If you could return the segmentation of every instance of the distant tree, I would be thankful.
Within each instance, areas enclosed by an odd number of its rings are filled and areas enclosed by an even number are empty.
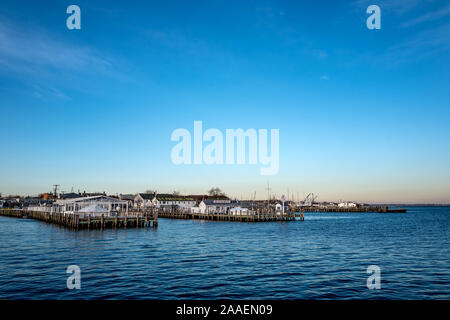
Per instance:
[[[154,190],[146,190],[145,193],[149,194],[153,194],[157,192]]]
[[[221,189],[217,187],[213,188],[212,188],[208,191],[208,195],[211,196],[225,196],[225,192],[224,194]]]
[[[174,192],[173,190],[173,195],[175,196],[179,196],[180,194],[180,192],[175,190]]]

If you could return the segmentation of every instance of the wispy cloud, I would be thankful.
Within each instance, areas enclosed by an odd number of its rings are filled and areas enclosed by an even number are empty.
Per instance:
[[[42,86],[37,84],[33,84],[31,85],[32,91],[32,96],[37,99],[42,99],[49,96],[55,97],[60,99],[64,99],[65,100],[70,98],[60,90],[52,86],[46,85],[47,86]]]
[[[379,0],[375,1],[371,0],[358,0],[352,3],[354,6],[359,8],[368,6],[372,4],[376,4],[381,8],[382,12],[385,12],[399,14],[403,14],[410,11],[414,9],[424,1],[422,0]]]
[[[434,53],[446,51],[450,50],[450,24],[445,25],[434,28],[425,30],[419,33],[415,36],[401,43],[390,48],[390,52],[401,52],[405,55],[412,56],[423,56],[428,55]]]
[[[438,10],[421,15],[402,24],[401,26],[404,27],[410,27],[418,24],[437,20],[449,15],[450,15],[450,5],[447,6],[442,8]]]
[[[370,60],[370,62],[377,64],[382,64],[386,66],[390,66],[413,62],[424,59],[429,59],[434,56],[450,51],[450,39],[448,35],[450,34],[450,24],[428,29],[413,35],[397,44],[386,49],[385,53],[375,56],[372,54],[366,55],[365,60]]]
[[[31,71],[36,67],[44,67],[70,69],[75,69],[96,67],[97,69],[102,68],[109,68],[112,66],[111,62],[101,56],[93,50],[85,47],[78,47],[70,43],[63,41],[56,41],[44,32],[33,32],[33,30],[22,30],[16,25],[0,21],[0,59],[4,64],[21,72],[25,70]]]
[[[371,4],[376,4],[380,6],[382,15],[387,15],[392,23],[389,32],[397,32],[395,38],[396,44],[387,45],[384,49],[375,52],[367,52],[361,56],[364,61],[370,60],[370,62],[378,65],[393,66],[429,58],[450,50],[450,23],[447,21],[437,23],[437,21],[450,15],[450,5],[446,5],[437,10],[439,2],[432,0],[380,0],[376,1],[368,0],[357,0],[351,4],[359,10],[361,10]],[[434,23],[426,24],[426,29],[421,25],[421,30],[417,32],[411,32],[405,28],[425,23],[432,22]]]
[[[162,46],[168,49],[182,53],[185,55],[208,55],[211,49],[205,42],[198,38],[195,38],[182,33],[170,30],[161,30],[147,29],[142,32],[143,36],[148,40],[152,41],[153,44]]]
[[[327,59],[328,57],[328,53],[326,51],[322,50],[316,50],[315,53],[317,58],[321,60]]]
[[[118,69],[116,61],[103,55],[97,50],[88,46],[78,45],[57,37],[38,27],[23,28],[21,24],[9,21],[0,16],[0,76],[16,78],[29,88],[29,94],[35,98],[53,97],[59,99],[65,99],[69,98],[64,91],[71,88],[77,87],[81,90],[91,90],[86,84],[85,80],[86,76],[104,76],[122,80],[126,78]],[[68,76],[66,83],[64,77],[60,76],[65,72]]]

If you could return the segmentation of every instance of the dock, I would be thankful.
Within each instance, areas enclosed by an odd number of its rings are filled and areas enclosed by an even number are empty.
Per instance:
[[[395,209],[391,209],[387,206],[372,206],[352,207],[348,207],[326,206],[303,206],[298,208],[305,212],[349,212],[360,213],[364,212],[385,213],[404,213],[408,210],[403,208]]]
[[[158,211],[152,210],[131,211],[124,215],[118,215],[114,216],[106,215],[97,216],[73,214],[54,212],[54,213],[23,210],[13,209],[0,209],[0,216],[19,218],[33,219],[60,226],[65,227],[72,230],[95,229],[101,230],[111,228],[144,228],[151,227],[156,228],[158,225]]]
[[[197,220],[218,221],[241,222],[266,222],[299,221],[304,221],[304,212],[297,212],[289,210],[284,213],[271,210],[270,211],[257,209],[244,212],[242,211],[234,215],[214,212],[206,213],[192,213],[187,211],[173,210],[160,210],[158,214],[159,217],[171,219],[188,219]]]

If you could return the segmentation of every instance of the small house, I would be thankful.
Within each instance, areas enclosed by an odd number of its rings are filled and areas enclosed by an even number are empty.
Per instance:
[[[239,215],[245,216],[249,215],[250,212],[248,208],[239,207],[235,207],[230,209],[230,213],[229,214],[233,216],[241,216]]]
[[[237,203],[229,199],[209,199],[207,200],[202,201],[204,204],[206,208],[205,212],[210,213],[227,214],[232,207]]]

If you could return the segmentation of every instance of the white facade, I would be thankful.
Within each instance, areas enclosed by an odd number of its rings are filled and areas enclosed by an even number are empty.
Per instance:
[[[55,204],[59,208],[59,212],[70,213],[87,213],[82,210],[88,207],[93,207],[104,208],[101,213],[106,215],[121,214],[128,214],[128,202],[119,200],[115,198],[104,196],[93,196],[91,197],[84,197],[73,199],[61,200],[57,200]]]
[[[214,214],[214,213],[221,214],[227,214],[232,208],[233,204],[231,200],[221,199],[214,200],[210,199],[209,200],[205,200],[201,201],[198,205],[199,206],[190,207],[191,213],[200,213],[205,214],[203,213]]]
[[[353,208],[357,207],[357,204],[353,202],[342,202],[338,204],[338,207],[343,208]]]
[[[80,216],[81,217],[87,216],[87,215],[91,216],[95,216],[97,217],[103,215],[108,216],[110,213],[111,212],[107,209],[97,204],[92,204],[90,205],[85,207],[77,212]]]
[[[225,214],[229,212],[229,210],[236,204],[233,204],[232,200],[228,199],[209,199],[207,200],[201,201],[205,204],[207,213],[212,213]]]
[[[134,199],[134,207],[139,208],[149,208],[153,206],[153,201],[154,195],[150,196],[147,194],[137,194]]]
[[[192,214],[193,213],[198,213],[203,214],[207,212],[207,207],[203,200],[201,201],[198,206],[194,206],[190,208]]]
[[[149,208],[153,207],[156,208],[173,207],[177,207],[183,209],[189,209],[195,206],[196,202],[194,199],[183,196],[171,195],[165,194],[153,195],[149,196],[149,194],[137,194],[135,198],[135,207],[142,208]]]
[[[152,203],[153,206],[158,208],[163,207],[173,207],[175,206],[182,209],[189,209],[195,206],[196,205],[196,201],[192,199],[188,198],[182,199],[184,198],[175,197],[174,199],[166,198],[160,198],[157,197],[153,198]]]
[[[287,202],[283,203],[285,204],[281,203],[276,203],[275,206],[275,210],[277,214],[278,215],[282,215],[280,214],[287,213],[289,210],[289,206]],[[283,208],[283,204],[284,206],[284,211]]]
[[[237,207],[235,207],[230,209],[230,215],[237,216],[241,216],[239,215],[245,216],[249,215],[249,211],[250,212],[247,208]]]

